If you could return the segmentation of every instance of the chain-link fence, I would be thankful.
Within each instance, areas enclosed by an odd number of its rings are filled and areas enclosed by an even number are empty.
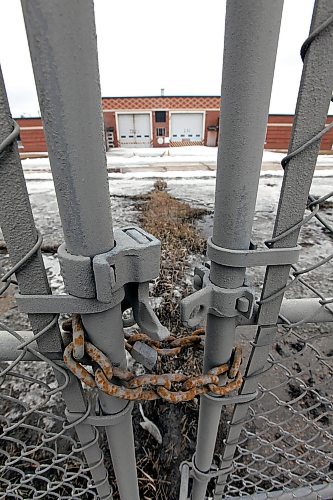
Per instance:
[[[15,316],[4,317],[0,324],[1,350],[0,378],[1,382],[0,453],[0,498],[26,499],[31,498],[102,498],[103,494],[97,497],[96,484],[101,492],[109,490],[107,473],[103,466],[103,455],[98,445],[99,435],[98,429],[84,424],[80,425],[91,411],[91,403],[87,404],[87,411],[70,423],[66,417],[64,397],[71,391],[71,397],[79,397],[79,387],[70,388],[73,382],[60,362],[62,353],[43,354],[43,349],[39,349],[37,341],[50,334],[52,329],[58,325],[59,315],[55,315],[43,328],[37,328],[34,335],[31,331],[17,331],[9,326],[16,324]],[[37,242],[14,266],[10,266],[6,257],[2,263],[3,274],[1,280],[0,297],[4,302],[3,313],[14,306],[13,291],[7,295],[9,287],[19,290],[15,276],[19,280],[23,289],[25,284],[24,271],[29,278],[29,264],[40,252],[42,238],[32,223],[26,227],[37,236]],[[2,166],[8,164],[8,158],[15,153],[14,143],[19,131],[18,127],[14,123],[14,130],[0,145],[0,162]],[[28,197],[22,176],[20,182],[15,183],[18,199],[22,194],[28,204]],[[89,468],[82,452],[89,450],[92,460]],[[85,435],[80,445],[75,434],[74,428]],[[98,477],[93,486],[92,477],[96,469]],[[6,101],[5,93],[1,93],[1,105]],[[40,273],[46,273],[39,261]],[[7,227],[2,218],[2,229]],[[8,177],[4,187],[11,181]],[[25,318],[25,322],[29,325],[29,321]]]
[[[278,317],[281,324],[276,335],[269,327],[274,316],[269,312],[283,296],[311,297],[318,302],[319,311],[324,310],[329,315],[333,314],[330,277],[332,253],[332,214],[329,208],[332,191],[320,196],[307,195],[307,208],[312,212],[299,221],[292,212],[303,185],[289,171],[302,167],[304,161],[311,163],[311,150],[329,130],[330,126],[318,132],[318,125],[311,132],[300,125],[300,121],[308,115],[306,98],[311,91],[306,80],[306,73],[311,69],[321,71],[314,54],[306,55],[314,40],[324,51],[325,40],[319,36],[326,33],[333,20],[329,10],[332,6],[316,3],[310,34],[301,49],[301,57],[305,63],[289,152],[282,162],[282,167],[286,170],[273,237],[265,242],[267,247],[296,245],[301,228],[300,244],[311,247],[310,251],[301,253],[300,264],[292,265],[289,277],[279,277],[268,267],[264,281],[262,295],[259,301],[258,330],[253,340],[248,339],[252,347],[247,365],[244,385],[240,393],[247,393],[246,387],[254,387],[250,380],[258,380],[258,394],[255,402],[250,405],[248,411],[236,406],[230,422],[222,465],[229,464],[235,452],[233,469],[228,482],[226,474],[217,481],[216,498],[220,498],[222,494],[233,496],[269,494],[273,492],[278,497],[291,495],[330,498],[332,477],[332,393],[329,382],[332,372],[332,331],[330,324],[308,327],[307,323],[316,322],[316,314],[305,306],[302,317],[293,322],[280,312]],[[314,246],[309,237],[312,232],[317,233]],[[326,48],[330,46],[329,36],[326,40]],[[294,192],[294,199],[287,198]],[[268,360],[263,356],[269,351]],[[319,208],[324,208],[324,216]],[[316,244],[321,247],[316,252]]]
[[[292,324],[285,316],[280,315],[281,324],[266,363],[260,376],[257,399],[250,406],[248,413],[244,419],[235,457],[234,469],[230,476],[225,492],[229,497],[258,494],[266,494],[279,491],[281,495],[291,492],[298,497],[309,495],[315,491],[319,498],[330,498],[331,493],[321,496],[333,478],[332,454],[333,446],[332,426],[333,422],[332,391],[331,385],[333,345],[331,324],[316,323],[316,316],[311,309],[304,309],[304,318]],[[310,245],[307,255],[307,259],[313,262],[313,254],[319,254],[318,259],[313,265],[309,264],[303,273],[295,265],[288,286],[287,296],[309,297],[318,298],[318,306],[332,315],[331,282],[329,271],[331,254],[324,255],[331,248],[332,234],[328,229],[321,230],[321,223],[309,222],[304,228],[306,233],[299,238],[301,243]],[[253,331],[239,334],[239,340],[245,348],[249,343],[253,345]],[[324,211],[327,227],[332,221],[332,213],[330,209]],[[312,236],[322,243],[309,244]]]
[[[12,300],[8,287],[16,287],[18,305],[28,316],[32,331],[16,331],[14,318],[0,321],[1,364],[0,467],[0,498],[24,499],[29,498],[113,498],[108,476],[109,462],[102,453],[107,438],[120,499],[139,500],[131,417],[132,399],[163,399],[172,404],[201,396],[197,446],[192,462],[183,462],[180,499],[202,500],[206,497],[208,483],[215,499],[248,496],[255,498],[333,498],[332,397],[331,381],[333,352],[331,323],[333,318],[330,269],[333,227],[332,192],[309,194],[321,138],[333,125],[323,129],[333,85],[332,37],[333,9],[331,0],[316,0],[310,35],[301,50],[304,67],[289,153],[281,164],[285,170],[273,235],[260,250],[250,241],[283,1],[277,0],[250,2],[228,1],[223,81],[228,99],[223,103],[213,237],[207,242],[211,266],[194,271],[197,292],[183,301],[183,317],[190,327],[207,318],[204,343],[201,330],[181,339],[170,338],[148,302],[149,281],[156,276],[159,264],[159,242],[151,235],[133,226],[113,232],[111,223],[99,105],[100,93],[96,79],[97,55],[92,2],[37,0],[22,2],[65,240],[59,253],[66,294],[51,295],[41,255],[42,237],[36,230],[16,144],[19,131],[10,114],[2,76],[0,80],[0,177],[1,227],[13,266],[5,262],[0,291],[0,300]],[[196,378],[179,373],[136,376],[126,370],[125,347],[153,372],[157,355],[180,354],[185,344],[204,344],[204,376]],[[260,300],[256,301],[254,289],[244,280],[247,266],[267,267]],[[122,312],[130,308],[144,335],[124,338]],[[73,328],[59,329],[60,314],[74,316]],[[79,48],[73,60],[67,53],[73,31]],[[229,420],[220,437],[218,430],[222,407]],[[214,457],[215,441],[223,439],[223,454]],[[86,102],[91,120],[85,129],[80,124],[87,113]],[[243,375],[239,372],[240,352],[237,343],[243,348]],[[80,99],[72,98],[80,74]],[[235,141],[243,147],[235,156]],[[306,205],[311,212],[303,218]],[[99,426],[106,430],[100,437]]]

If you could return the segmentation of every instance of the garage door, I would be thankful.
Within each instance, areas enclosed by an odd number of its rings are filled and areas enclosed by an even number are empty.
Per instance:
[[[187,144],[196,143],[201,144],[203,139],[202,135],[203,129],[203,113],[171,113],[171,133],[170,142],[173,143]]]
[[[151,137],[150,118],[150,114],[146,113],[134,114],[118,114],[118,140],[120,147],[151,147]]]

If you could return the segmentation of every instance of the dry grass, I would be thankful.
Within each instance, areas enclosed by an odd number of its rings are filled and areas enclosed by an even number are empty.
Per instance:
[[[138,202],[138,207],[141,211],[140,224],[144,229],[158,238],[161,242],[161,265],[159,277],[155,280],[153,296],[164,298],[157,312],[160,319],[173,333],[180,333],[183,329],[179,317],[179,306],[181,298],[192,292],[192,288],[184,280],[186,270],[189,266],[188,259],[190,255],[204,253],[206,246],[206,241],[200,234],[195,226],[195,220],[209,212],[204,209],[192,208],[186,203],[179,201],[168,194],[165,181],[156,181],[154,190]]]
[[[162,301],[156,311],[161,321],[173,334],[182,335],[190,332],[180,322],[180,302],[182,298],[193,292],[192,286],[184,279],[189,271],[189,256],[196,254],[201,255],[205,250],[206,240],[202,238],[195,226],[195,220],[206,214],[206,210],[193,208],[169,195],[165,181],[157,181],[152,192],[145,196],[137,198],[137,207],[141,210],[139,225],[160,239],[162,246],[160,277],[155,280],[153,296],[162,297]],[[182,461],[191,459],[195,449],[199,401],[196,399],[190,402],[173,405],[160,400],[143,404],[144,412],[159,428],[164,439],[161,446],[145,431],[139,425],[141,418],[137,408],[133,414],[140,493],[142,500],[176,500],[179,495],[179,467]],[[189,374],[200,373],[202,368],[202,351],[190,348],[171,360],[165,356],[156,368],[158,372],[168,372],[181,371]]]

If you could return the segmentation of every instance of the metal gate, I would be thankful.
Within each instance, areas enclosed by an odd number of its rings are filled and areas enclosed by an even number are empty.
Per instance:
[[[204,500],[210,490],[216,498],[333,498],[332,415],[332,330],[333,310],[328,279],[319,290],[310,276],[323,266],[331,270],[333,227],[320,210],[333,192],[316,197],[309,193],[322,137],[333,125],[324,126],[333,89],[333,1],[316,0],[310,32],[300,51],[304,65],[289,151],[282,163],[284,175],[273,233],[264,243],[253,241],[253,222],[283,3],[279,0],[227,1],[222,84],[223,106],[220,128],[213,235],[206,246],[209,263],[195,269],[194,283],[197,291],[182,301],[183,320],[191,329],[203,321],[206,328],[176,339],[160,323],[149,302],[149,282],[159,274],[160,242],[138,227],[112,228],[101,111],[93,1],[21,0],[64,236],[58,252],[66,293],[52,296],[41,254],[42,237],[36,230],[17,147],[18,127],[11,117],[2,75],[0,81],[0,225],[13,265],[2,274],[0,294],[3,298],[10,286],[18,286],[16,301],[20,311],[28,314],[31,330],[17,331],[4,320],[0,322],[1,427],[0,440],[0,490],[2,499],[53,498],[118,498],[112,491],[108,475],[109,462],[102,450],[108,448],[121,500],[140,499],[131,416],[133,401],[163,399],[172,404],[201,396],[195,455],[181,464],[180,500]],[[161,376],[152,369],[158,354],[179,353],[185,343],[204,343],[203,377],[176,373]],[[323,243],[318,257],[307,261],[298,242],[300,232],[315,220]],[[129,307],[143,334],[124,339],[122,311]],[[127,370],[125,347],[148,368],[140,377]],[[259,299],[247,273],[254,266],[265,270]],[[223,452],[214,456],[216,441],[223,439]],[[225,418],[221,436],[218,432],[222,412]],[[108,446],[101,438],[104,428]],[[75,92],[79,80],[80,92]]]

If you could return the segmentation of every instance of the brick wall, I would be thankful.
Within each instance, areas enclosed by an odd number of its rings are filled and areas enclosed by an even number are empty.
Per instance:
[[[165,122],[156,122],[155,112],[152,113],[152,126],[153,128],[152,133],[153,143],[153,147],[166,147],[166,144],[158,144],[158,138],[156,134],[156,129],[159,128],[164,128],[165,130],[165,137],[169,137],[169,113],[170,112],[166,111],[166,117]]]
[[[20,137],[23,148],[19,151],[25,153],[28,152],[46,152],[47,150],[45,138],[41,118],[18,118],[16,120],[20,127]]]
[[[201,109],[206,109],[205,144],[207,144],[208,126],[216,126],[218,123],[219,113],[218,109],[220,99],[216,97],[149,97],[135,98],[103,98],[104,118],[105,128],[111,127],[114,128],[115,140],[115,146],[118,146],[115,115],[115,111],[108,110],[108,106],[118,106],[118,110],[139,110],[162,110],[170,107],[170,109]],[[293,115],[270,115],[268,121],[265,149],[287,151],[289,143],[293,120]],[[41,118],[18,118],[17,121],[21,128],[20,136],[23,147],[20,151],[24,153],[35,152],[46,152],[47,150],[42,124]],[[166,124],[155,124],[155,113],[153,113],[153,146],[158,147],[156,132],[157,125],[166,129],[166,135],[169,136],[169,113],[167,112]],[[321,142],[321,151],[332,151],[333,137],[333,130],[325,135]],[[333,120],[333,116],[329,116],[326,123],[331,123]]]
[[[118,139],[116,127],[116,121],[115,112],[103,112],[104,127],[105,131],[109,128],[113,128],[114,137],[114,141],[115,147],[118,147]]]
[[[219,109],[220,103],[220,97],[216,96],[158,96],[156,97],[108,97],[102,98],[102,104],[103,110],[149,110],[190,109]]]
[[[287,151],[290,139],[293,121],[294,117],[291,115],[269,115],[266,137],[265,149],[274,150],[280,150]],[[320,150],[323,151],[329,151],[332,149],[333,139],[333,129],[322,138]],[[333,118],[332,116],[328,117],[326,122],[327,124],[332,122]]]

